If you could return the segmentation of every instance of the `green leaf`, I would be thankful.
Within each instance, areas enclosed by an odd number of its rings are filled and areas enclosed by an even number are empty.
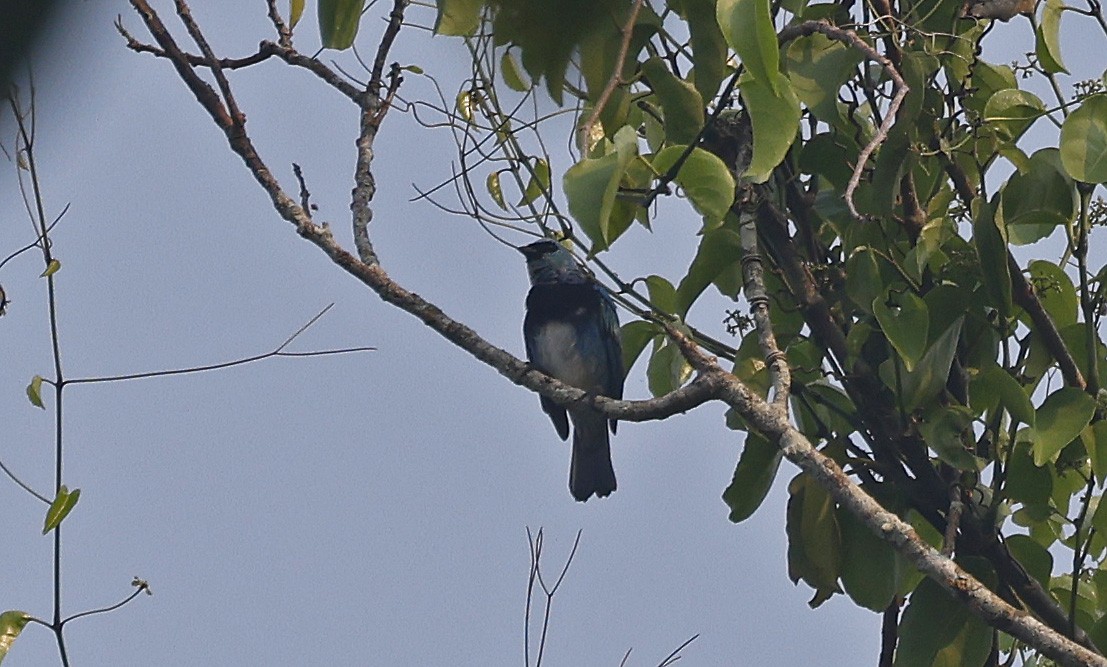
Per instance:
[[[290,0],[290,22],[289,27],[294,28],[298,23],[302,16],[305,6],[305,0]]]
[[[871,305],[872,311],[885,335],[902,359],[907,370],[911,372],[927,348],[927,338],[929,322],[929,312],[926,303],[910,290],[898,292],[891,290],[873,300]]]
[[[647,369],[647,377],[648,385],[652,395],[656,397],[664,395],[682,386],[692,374],[692,368],[680,353],[679,349],[668,340],[664,340],[659,347],[655,345],[655,349],[650,359]]]
[[[734,180],[723,161],[714,154],[699,148],[694,148],[680,168],[675,180],[688,197],[693,207],[704,217],[705,223],[710,225],[723,219],[734,200]],[[688,147],[675,145],[666,148],[655,155],[652,161],[653,168],[660,173],[666,173],[677,161]]]
[[[1040,466],[1055,460],[1063,448],[1080,435],[1081,431],[1089,424],[1095,412],[1096,406],[1095,400],[1081,389],[1074,387],[1064,387],[1048,396],[1042,405],[1037,409],[1033,444],[1034,464]]]
[[[884,217],[892,214],[897,200],[902,179],[910,167],[911,147],[909,132],[904,125],[897,123],[892,129],[876,157],[872,175],[869,181],[871,186],[867,203],[862,201],[862,211],[869,214]]]
[[[1061,17],[1063,12],[1063,0],[1046,0],[1041,23],[1037,28],[1035,32],[1036,41],[1035,50],[1038,61],[1044,71],[1050,74],[1063,73],[1068,73],[1061,59],[1060,40],[1059,34]]]
[[[672,314],[676,309],[677,299],[677,293],[675,288],[668,280],[661,276],[657,275],[650,275],[645,280],[651,304],[657,309],[663,312]]]
[[[606,249],[611,239],[609,223],[620,180],[637,151],[637,136],[633,128],[624,125],[616,134],[609,153],[599,158],[586,158],[569,168],[563,177],[563,185],[570,212],[578,222],[585,233],[594,243],[596,252]]]
[[[994,630],[976,616],[970,615],[964,626],[952,642],[937,653],[933,667],[982,667],[988,663],[988,658],[991,652]],[[994,590],[996,586],[996,577],[989,564],[982,559],[966,559],[961,564],[972,574]],[[970,567],[974,561],[980,564],[975,568]]]
[[[1007,243],[1004,231],[997,224],[992,205],[980,197],[972,203],[973,225],[973,242],[976,248],[981,267],[981,274],[987,293],[992,297],[992,304],[1003,318],[1011,312],[1012,306],[1011,279],[1007,259]]]
[[[44,521],[43,536],[55,528],[67,517],[79,500],[80,494],[80,489],[74,489],[70,492],[64,484],[58,490],[57,495],[49,508]]]
[[[1008,497],[1013,501],[1039,506],[1047,504],[1052,494],[1053,482],[1049,471],[1034,464],[1030,443],[1021,440],[1016,442],[1009,459],[1005,490]]]
[[[501,58],[500,68],[502,76],[507,86],[511,89],[520,92],[526,92],[533,86],[528,80],[522,68],[510,50],[505,50]]]
[[[550,168],[548,162],[542,158],[534,158],[532,173],[519,205],[523,205],[535,201],[545,192],[549,191],[550,179]]]
[[[1088,452],[1093,470],[1097,479],[1101,485],[1107,478],[1107,421],[1098,421],[1091,425],[1090,442],[1086,437],[1085,445]],[[1107,503],[1101,503],[1106,507]],[[1085,430],[1082,435],[1089,431]],[[1106,529],[1103,534],[1107,534]]]
[[[1085,98],[1081,105],[1063,122],[1060,139],[1061,159],[1065,169],[1073,179],[1088,183],[1107,183],[1107,94],[1097,94]]]
[[[1101,616],[1088,631],[1088,635],[1096,646],[1107,644],[1107,613],[1106,615]]]
[[[1004,543],[1010,552],[1029,574],[1041,583],[1045,587],[1049,586],[1053,565],[1053,557],[1047,550],[1027,535],[1016,534],[1008,536],[1004,539]]]
[[[962,639],[965,629],[984,623],[970,616],[966,607],[955,600],[932,579],[924,579],[913,594],[900,622],[899,640],[894,663],[895,667],[931,667],[938,663],[939,653],[951,647],[961,657],[968,658],[964,654],[969,647],[976,649],[980,641],[973,633],[970,644],[966,645],[970,638]],[[977,661],[944,662],[940,664],[974,667],[983,664],[987,657],[987,650]],[[987,633],[988,645],[991,633]]]
[[[833,501],[827,492],[806,474],[799,474],[789,484],[790,495],[787,508],[788,562],[789,576],[794,583],[802,579],[817,592],[808,605],[817,607],[839,591],[837,584],[841,566],[841,538]]]
[[[1101,496],[1092,518],[1091,524],[1100,535],[1107,529],[1107,504]],[[1098,422],[1102,423],[1106,422]]]
[[[43,382],[43,378],[36,374],[32,379],[26,390],[27,395],[30,401],[34,406],[45,409],[41,396],[41,386]]]
[[[16,639],[32,617],[24,611],[10,610],[0,613],[0,663],[4,659]]]
[[[842,536],[842,557],[841,580],[846,593],[858,605],[879,613],[884,611],[891,603],[896,593],[896,553],[890,545],[875,534],[849,511],[840,508],[837,514]]]
[[[710,99],[714,98],[725,75],[727,64],[727,45],[716,18],[716,2],[712,0],[684,0],[684,12],[690,36],[695,87],[703,99]]]
[[[903,379],[903,394],[907,409],[913,409],[933,400],[941,393],[946,384],[963,322],[965,316],[961,316],[939,337],[930,346],[918,363],[915,371],[907,373]]]
[[[1077,367],[1085,377],[1089,377],[1091,371],[1088,354],[1088,325],[1082,322],[1060,328],[1061,338],[1070,351]],[[1100,387],[1107,387],[1107,349],[1097,331],[1094,335],[1094,347],[1097,360],[1098,380]],[[1049,356],[1048,366],[1053,364],[1052,355]]]
[[[437,35],[462,36],[472,35],[479,28],[484,0],[436,0],[437,14],[434,30]]]
[[[750,517],[760,506],[771,487],[777,473],[783,455],[780,449],[758,434],[750,432],[746,437],[742,453],[735,470],[732,481],[723,493],[722,498],[730,509],[729,520],[738,523]]]
[[[324,48],[344,50],[352,46],[357,34],[363,6],[363,0],[318,0],[318,18],[322,43]]]
[[[1034,426],[1036,414],[1029,397],[1024,389],[1014,377],[1000,366],[994,364],[982,368],[972,382],[970,391],[972,398],[976,398],[978,391],[996,399],[989,409],[1001,406],[1009,412],[1013,419],[1030,426]]]
[[[519,49],[522,64],[534,82],[544,77],[547,92],[556,104],[561,105],[566,72],[575,51],[590,52],[580,61],[583,68],[597,61],[594,56],[597,43],[605,53],[613,53],[603,76],[610,78],[622,35],[620,28],[628,22],[632,4],[621,0],[594,0],[569,3],[544,1],[496,2],[492,31],[497,45],[509,44]],[[626,60],[629,66],[637,66],[637,53],[659,23],[658,17],[647,5],[639,11]],[[584,71],[591,99],[594,103],[599,90],[592,90],[595,77]],[[605,127],[614,132],[618,125],[610,126],[605,121]]]
[[[61,267],[59,260],[53,258],[40,276],[41,277],[47,277],[51,276],[57,272]]]
[[[1024,133],[1035,120],[1045,114],[1045,106],[1037,96],[1029,92],[1016,89],[1006,89],[998,92],[989,99],[984,110],[984,120],[992,125],[1000,138],[1006,141],[1015,141]]]
[[[1075,324],[1077,320],[1078,298],[1071,279],[1056,263],[1043,260],[1033,260],[1029,265],[1030,281],[1040,301],[1059,329]]]
[[[1053,147],[1036,151],[1029,159],[1026,171],[1013,174],[1002,190],[997,218],[1001,219],[1009,241],[1013,244],[1032,243],[1051,234],[1055,228],[1071,223],[1076,211],[1074,185],[1062,168],[1058,150]]]
[[[648,343],[663,332],[655,323],[640,320],[636,320],[622,326],[620,332],[620,339],[622,351],[623,368],[628,373]]]
[[[778,86],[783,79],[779,72],[779,49],[776,32],[772,20],[770,0],[719,0],[716,9],[717,20],[726,41],[737,54],[748,72],[774,95],[779,92]]]
[[[688,145],[695,142],[704,123],[704,107],[702,98],[694,87],[674,75],[662,59],[656,56],[643,63],[642,71],[661,104],[667,143]]]
[[[848,259],[846,265],[846,293],[854,304],[865,313],[872,313],[872,304],[882,296],[885,281],[882,276],[880,264],[876,254],[869,247],[863,247],[856,250]]]
[[[1017,81],[1011,67],[1004,65],[994,65],[976,57],[972,69],[972,89],[969,96],[965,101],[965,106],[978,114],[982,114],[988,100],[1001,90],[1018,88]]]
[[[801,393],[804,400],[792,400],[796,407],[795,418],[805,434],[826,434],[827,429],[837,437],[848,436],[856,430],[853,418],[857,413],[856,407],[846,393],[839,388],[828,384],[822,379],[805,384]],[[793,368],[793,379],[802,373],[799,367],[821,369],[822,356],[818,347],[807,341],[806,345],[799,342],[789,346],[789,355]],[[817,356],[800,364],[794,352],[813,349]],[[797,395],[793,393],[793,399],[798,399]],[[821,372],[817,369],[813,374]]]
[[[490,172],[486,181],[486,187],[493,200],[502,210],[507,210],[500,179],[500,172]]]
[[[839,115],[837,104],[837,91],[854,73],[856,67],[864,58],[859,52],[817,33],[808,37],[802,37],[791,42],[786,50],[786,63],[787,75],[799,100],[803,102],[819,120],[829,123],[837,122]]]
[[[801,114],[800,103],[788,80],[784,78],[775,86],[771,86],[758,79],[745,76],[740,80],[740,94],[745,101],[752,123],[754,143],[752,161],[745,174],[746,178],[758,184],[767,180],[775,167],[782,162],[798,131]]]
[[[724,227],[707,232],[701,237],[697,253],[685,276],[678,284],[675,314],[683,317],[702,292],[727,268],[740,261],[741,249],[739,234],[731,229]],[[737,297],[731,293],[730,298]]]
[[[963,436],[973,423],[972,414],[962,406],[939,407],[930,411],[919,425],[919,431],[930,448],[937,453],[942,461],[960,470],[977,471],[983,468],[983,463],[966,447]]]

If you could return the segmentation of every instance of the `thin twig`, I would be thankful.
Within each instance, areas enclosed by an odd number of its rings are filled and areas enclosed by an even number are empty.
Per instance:
[[[299,184],[300,196],[300,206],[309,217],[314,208],[310,201],[310,192],[307,187],[305,179],[300,164],[294,163],[292,165],[294,174]]]
[[[40,234],[34,241],[10,254],[4,260],[0,261],[0,268],[2,268],[6,263],[25,252],[39,246],[47,238]],[[56,226],[70,209],[71,203],[67,203],[62,210],[46,228],[47,235]]]
[[[274,357],[305,357],[326,356],[356,352],[377,351],[375,347],[364,346],[305,352],[285,352],[284,349],[324,315],[335,304],[331,303],[272,351],[230,361],[185,368],[108,376],[103,376],[66,380],[67,385],[112,382],[189,374],[235,367]]]
[[[268,17],[273,24],[278,36],[280,46],[292,50],[292,45],[291,41],[292,35],[292,31],[291,26],[284,21],[277,6],[277,0],[266,0]]]
[[[658,667],[667,667],[673,664],[680,659],[680,652],[686,648],[701,635],[697,633],[684,642],[675,649],[659,663]]]
[[[581,130],[581,149],[587,152],[592,134],[592,129],[617,86],[623,83],[622,74],[636,22],[643,0],[635,0],[628,21],[621,27],[622,37],[619,51],[614,63],[612,73]]]
[[[45,504],[50,505],[52,501],[48,498],[37,492],[19,478],[0,460],[0,468],[11,480],[28,493]]]
[[[101,608],[86,611],[75,614],[62,620],[61,625],[77,619],[89,616],[111,612],[124,606],[133,600],[141,593],[145,592],[150,595],[149,585],[144,581],[136,577],[131,583],[136,589],[122,600],[112,605]]]

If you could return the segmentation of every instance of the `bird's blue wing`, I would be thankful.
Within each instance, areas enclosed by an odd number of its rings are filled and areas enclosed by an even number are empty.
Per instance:
[[[611,398],[622,399],[624,386],[625,372],[623,365],[619,323],[615,305],[605,288],[598,286],[600,293],[600,329],[606,360],[606,370],[605,394]],[[616,428],[616,420],[610,420],[610,428],[614,434]]]

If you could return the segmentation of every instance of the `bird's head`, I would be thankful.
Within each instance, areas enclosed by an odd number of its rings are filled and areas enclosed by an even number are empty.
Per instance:
[[[587,276],[569,252],[557,242],[548,239],[544,239],[519,248],[520,252],[525,256],[529,275],[532,285],[562,283],[582,283],[587,281]]]

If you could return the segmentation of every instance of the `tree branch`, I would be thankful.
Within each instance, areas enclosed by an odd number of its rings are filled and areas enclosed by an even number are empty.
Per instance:
[[[662,418],[667,410],[684,409],[718,397],[739,412],[754,428],[779,445],[784,455],[826,489],[837,503],[861,519],[864,524],[989,624],[1033,646],[1063,665],[1107,667],[1107,661],[1007,604],[980,582],[921,540],[910,525],[886,510],[854,483],[833,460],[817,451],[808,439],[791,425],[784,415],[715,363],[671,325],[665,324],[670,336],[701,374],[688,387],[650,401],[624,401],[590,396],[537,371],[509,353],[488,343],[470,328],[446,315],[441,309],[393,281],[372,254],[362,262],[336,242],[327,227],[316,225],[299,205],[283,191],[244,133],[236,133],[214,91],[199,79],[145,0],[131,0],[188,87],[226,135],[230,146],[269,195],[277,212],[295,227],[298,234],[317,246],[336,264],[374,291],[381,299],[404,310],[465,351],[514,382],[563,404],[585,400],[609,417],[629,420]]]

